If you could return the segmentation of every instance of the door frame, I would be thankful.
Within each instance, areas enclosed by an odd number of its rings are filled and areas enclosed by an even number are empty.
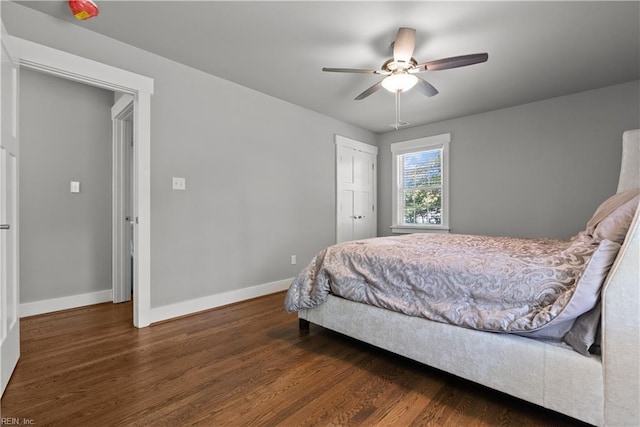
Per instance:
[[[96,87],[132,95],[133,99],[134,146],[133,161],[134,174],[133,179],[135,197],[133,211],[135,219],[134,234],[134,245],[136,249],[134,256],[134,282],[133,325],[139,328],[150,326],[150,295],[150,131],[151,120],[150,113],[150,98],[154,90],[154,79],[42,45],[13,36],[9,36],[10,42],[16,55],[18,64],[22,67]]]
[[[131,280],[131,250],[130,245],[131,237],[131,226],[133,221],[131,197],[135,197],[132,186],[132,160],[131,145],[133,141],[129,139],[132,132],[133,107],[134,97],[129,94],[122,94],[111,108],[112,130],[112,297],[114,304],[131,300],[132,285]]]
[[[342,190],[340,180],[338,179],[339,157],[339,152],[340,148],[346,148],[372,154],[374,158],[373,163],[373,180],[372,184],[373,204],[373,209],[375,213],[374,218],[373,230],[377,235],[377,214],[378,210],[377,203],[377,161],[378,147],[373,145],[361,142],[350,138],[335,134],[336,156],[335,162],[336,166],[336,242],[339,242],[339,237],[341,236],[340,223],[339,218],[341,214],[340,209],[340,195]]]

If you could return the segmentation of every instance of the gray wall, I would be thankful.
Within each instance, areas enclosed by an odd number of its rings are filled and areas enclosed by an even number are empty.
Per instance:
[[[335,241],[335,157],[334,134],[339,134],[368,143],[377,144],[377,135],[257,92],[36,12],[11,2],[2,2],[2,18],[10,34],[154,78],[156,91],[151,100],[151,303],[154,307],[293,277],[319,249]],[[171,176],[186,177],[186,191],[171,191]],[[290,257],[297,254],[298,265],[290,266]]]
[[[21,73],[20,98],[20,212],[21,230],[20,251],[21,299],[22,303],[111,289],[111,129],[110,110],[114,93],[23,69]],[[77,194],[70,193],[71,180],[81,182],[81,192]]]
[[[452,232],[459,233],[535,237],[569,238],[582,230],[597,206],[616,191],[621,155],[621,137],[624,130],[640,127],[639,81],[628,83],[456,119],[381,135],[379,147],[379,216],[378,235],[389,235],[391,222],[391,143],[450,132],[450,221]]]

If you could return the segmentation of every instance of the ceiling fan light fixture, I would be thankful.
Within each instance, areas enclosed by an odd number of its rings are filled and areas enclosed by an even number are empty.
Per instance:
[[[395,73],[385,78],[382,82],[382,86],[387,90],[392,93],[403,92],[410,89],[417,84],[418,80],[417,76],[405,72],[403,73]]]

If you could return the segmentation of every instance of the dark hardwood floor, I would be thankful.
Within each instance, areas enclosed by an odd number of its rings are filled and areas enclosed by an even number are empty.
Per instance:
[[[22,319],[21,359],[2,400],[2,417],[32,420],[32,425],[93,426],[181,426],[186,425],[229,426],[330,426],[372,425],[395,426],[566,426],[583,424],[555,413],[422,365],[313,325],[307,335],[299,333],[297,317],[283,312],[284,293],[278,293],[140,329],[132,328],[131,304],[104,304]]]

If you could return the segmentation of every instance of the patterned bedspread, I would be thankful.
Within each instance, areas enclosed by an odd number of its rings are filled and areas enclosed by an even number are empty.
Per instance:
[[[331,246],[318,253],[311,262],[292,283],[285,299],[285,309],[289,312],[304,308],[311,308],[323,303],[329,293],[351,300],[437,321],[480,330],[515,333],[537,330],[559,315],[572,297],[579,277],[598,245],[598,241],[585,234],[580,234],[571,240],[533,239],[447,234],[413,234],[354,241]]]

